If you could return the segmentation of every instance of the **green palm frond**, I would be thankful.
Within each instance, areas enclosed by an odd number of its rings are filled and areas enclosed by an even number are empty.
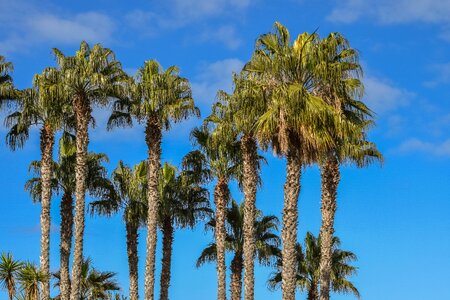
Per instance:
[[[264,216],[261,211],[257,211],[257,217],[255,221],[255,229],[256,259],[263,265],[273,265],[276,261],[280,254],[279,248],[281,241],[276,233],[277,231],[279,221],[277,217],[273,216]],[[244,208],[243,204],[239,205],[236,201],[233,200],[227,209],[226,216],[226,228],[227,232],[226,239],[226,250],[235,254],[243,255],[243,228]],[[203,251],[197,262],[197,267],[207,262],[213,262],[216,258],[216,243],[211,243]],[[213,216],[205,225],[205,229],[208,230],[214,231],[217,222]]]
[[[320,272],[320,258],[321,254],[320,245],[320,236],[316,237],[308,231],[304,240],[304,248],[298,243],[296,247],[297,261],[297,288],[302,291],[308,291],[312,288],[316,288],[319,282]],[[331,282],[331,289],[337,293],[347,294],[351,293],[360,298],[359,292],[353,284],[347,278],[356,274],[357,268],[350,264],[358,259],[355,254],[349,251],[340,250],[340,241],[338,237],[334,237],[333,242]],[[278,248],[277,255],[276,270],[271,275],[267,283],[271,290],[279,288],[281,284],[281,277],[282,265],[281,252]]]

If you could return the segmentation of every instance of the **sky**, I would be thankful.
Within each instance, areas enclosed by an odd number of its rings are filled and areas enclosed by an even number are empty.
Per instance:
[[[376,126],[370,131],[370,137],[384,154],[385,162],[362,169],[344,165],[338,193],[338,210],[336,216],[336,235],[341,238],[343,249],[353,251],[358,257],[358,274],[351,278],[365,300],[392,299],[450,299],[449,269],[450,265],[450,74],[450,0],[367,0],[313,1],[296,0],[274,1],[250,0],[84,1],[50,1],[0,0],[0,54],[14,63],[13,81],[20,88],[30,87],[33,76],[45,67],[56,65],[50,49],[55,47],[72,56],[83,39],[92,44],[99,42],[113,50],[127,72],[134,75],[145,60],[156,58],[165,68],[176,64],[191,83],[194,98],[204,117],[208,115],[218,89],[231,90],[231,72],[238,71],[250,57],[257,37],[272,30],[274,21],[278,21],[288,27],[293,38],[305,31],[317,31],[322,37],[333,31],[341,32],[359,52],[364,67],[365,101],[376,113]],[[40,217],[40,206],[33,203],[22,186],[29,177],[28,163],[39,158],[38,130],[34,129],[25,147],[13,153],[0,142],[0,233],[0,251],[11,251],[17,259],[39,262]],[[212,239],[212,234],[204,231],[202,223],[194,230],[179,230],[175,233],[170,298],[175,300],[196,299],[214,299],[216,295],[215,264],[210,264],[196,270],[195,262],[201,251]],[[86,217],[85,255],[91,257],[97,269],[118,272],[117,278],[124,292],[128,292],[125,228],[120,215],[111,218]],[[90,131],[90,150],[105,153],[109,156],[108,170],[113,170],[120,158],[131,166],[146,158],[143,128],[137,124],[132,128],[106,131],[106,123],[110,110],[95,108],[97,126]],[[299,240],[303,240],[307,230],[317,234],[320,227],[320,174],[317,166],[304,169],[299,205]],[[258,191],[257,206],[265,213],[281,217],[285,171],[285,161],[263,152],[268,162],[262,169],[263,187]],[[182,157],[192,149],[188,132],[202,120],[190,119],[174,126],[170,131],[164,133],[162,160],[178,165]],[[51,269],[57,271],[59,259],[59,195],[54,195],[52,206]],[[266,281],[272,269],[257,266],[255,299],[261,300],[282,298],[280,291],[268,291]],[[140,288],[142,297],[146,231],[141,229],[139,248]],[[156,290],[158,294],[161,251],[159,238]],[[235,200],[242,201],[243,196],[233,183],[231,187]],[[353,295],[333,295],[333,299],[353,299]],[[0,137],[5,137],[6,128],[0,127]],[[299,292],[297,299],[305,299],[307,295]],[[6,298],[4,292],[0,290],[0,298]]]

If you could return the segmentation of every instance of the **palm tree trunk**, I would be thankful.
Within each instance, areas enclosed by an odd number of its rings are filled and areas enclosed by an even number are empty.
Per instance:
[[[296,280],[296,268],[297,264],[296,259],[296,251],[295,247],[297,239],[298,213],[298,198],[300,190],[301,165],[298,150],[291,148],[286,155],[287,161],[286,169],[287,175],[284,187],[284,203],[282,221],[283,222],[282,237],[283,246],[282,253],[282,300],[295,300]]]
[[[231,285],[230,289],[231,295],[231,300],[241,300],[242,284],[242,280],[243,260],[242,253],[238,252],[237,252],[234,257],[231,263],[230,269],[231,271]]]
[[[41,181],[42,185],[41,198],[41,214],[40,218],[41,226],[41,243],[40,266],[41,270],[49,279],[50,273],[50,242],[51,220],[51,216],[50,212],[52,188],[51,184],[52,176],[52,170],[54,138],[54,132],[48,124],[44,124],[41,130],[40,138],[41,156]],[[50,296],[50,280],[46,280],[41,283],[42,300],[48,300]]]
[[[87,155],[89,139],[88,132],[88,127],[91,115],[91,109],[89,103],[86,103],[86,99],[79,97],[74,98],[73,108],[75,113],[76,123],[76,155],[75,178],[76,187],[75,188],[75,197],[76,201],[75,206],[75,226],[74,249],[72,272],[71,293],[70,300],[79,300],[83,256],[84,228],[85,216],[85,195],[86,187],[87,165]]]
[[[322,216],[322,224],[320,232],[321,246],[320,275],[320,300],[329,300],[330,286],[330,278],[332,263],[332,243],[334,231],[334,218],[337,206],[336,203],[337,189],[340,179],[340,174],[338,161],[334,158],[329,158],[322,167],[321,173],[322,183],[322,204],[321,208]]]
[[[318,300],[318,286],[316,281],[312,281],[310,286],[308,292],[307,300]]]
[[[163,235],[163,249],[162,266],[160,284],[160,300],[169,300],[169,290],[171,275],[171,266],[172,250],[174,230],[171,218],[166,217],[163,221],[162,233]]]
[[[139,297],[138,292],[138,251],[137,247],[138,243],[138,226],[135,224],[126,220],[126,229],[127,237],[126,235],[127,243],[127,251],[129,270],[129,278],[130,282],[129,287],[129,294],[130,300],[138,300]]]
[[[10,280],[7,285],[8,294],[9,300],[13,300],[16,292],[15,287],[15,282],[12,286],[10,283]]]
[[[158,187],[160,167],[162,129],[156,116],[148,119],[146,129],[146,141],[148,148],[148,172],[147,176],[148,180],[148,187],[147,196],[148,206],[147,229],[147,250],[145,276],[145,300],[154,300],[155,270],[155,258],[157,238],[157,220],[160,198]]]
[[[226,179],[220,176],[214,190],[214,198],[216,209],[216,223],[215,234],[217,250],[217,263],[218,285],[218,300],[226,300],[226,275],[225,252],[225,246],[226,232],[225,223],[226,211],[226,207],[229,197],[229,192],[228,183]]]
[[[60,240],[60,287],[59,285],[60,293],[60,300],[70,300],[70,279],[69,262],[70,258],[71,248],[73,229],[73,199],[71,191],[65,191],[62,197],[61,204],[60,213],[61,217]]]
[[[257,148],[255,140],[249,136],[244,136],[241,141],[241,147],[243,162],[243,180],[244,202],[243,238],[244,264],[244,294],[245,300],[254,300],[254,267],[255,245],[255,228],[254,228],[256,208],[256,194],[258,177],[257,174]]]

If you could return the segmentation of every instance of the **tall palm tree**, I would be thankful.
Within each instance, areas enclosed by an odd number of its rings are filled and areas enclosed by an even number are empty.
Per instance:
[[[334,146],[323,153],[321,158],[322,202],[321,210],[322,214],[322,224],[320,232],[321,240],[321,257],[320,300],[329,300],[330,282],[332,258],[332,244],[334,229],[334,220],[337,207],[337,190],[340,179],[340,163],[354,162],[359,168],[365,166],[377,159],[382,160],[381,154],[373,143],[366,141],[366,133],[369,126],[373,124],[371,110],[359,99],[363,94],[363,86],[360,80],[362,71],[358,58],[358,52],[351,47],[347,39],[338,33],[331,33],[329,36],[320,41],[319,46],[320,63],[315,67],[320,70],[315,91],[323,99],[341,116],[341,123],[345,123],[345,131],[341,132],[333,127],[328,128],[334,141]]]
[[[76,185],[75,174],[76,159],[75,142],[74,136],[68,132],[64,131],[59,143],[59,150],[58,161],[54,162],[52,168],[53,172],[52,183],[52,187],[55,193],[62,194],[60,206],[61,223],[60,226],[60,272],[61,280],[59,285],[61,298],[68,299],[70,296],[70,281],[69,262],[72,244],[73,228],[73,199]],[[103,164],[109,160],[105,154],[88,153],[87,164],[87,181],[88,192],[95,197],[100,195],[111,189],[111,184],[107,177],[107,171]],[[42,187],[40,175],[41,165],[41,161],[33,161],[30,165],[30,170],[37,176],[28,180],[25,185],[25,189],[29,191],[34,202],[41,201],[41,193]]]
[[[13,92],[14,94],[14,89],[13,82],[12,78],[10,74],[13,70],[13,64],[10,62],[6,61],[5,57],[0,55],[0,109],[1,109],[3,105],[9,102],[14,97]]]
[[[132,169],[127,166],[120,160],[118,165],[112,174],[113,190],[107,191],[102,195],[100,200],[92,202],[89,207],[92,214],[97,214],[109,216],[123,209],[123,218],[125,222],[127,250],[129,270],[129,278],[130,282],[129,287],[129,294],[130,300],[137,300],[139,297],[138,290],[138,252],[137,248],[138,242],[138,229],[145,224],[147,209],[146,197],[147,177],[147,166],[144,160]]]
[[[170,128],[172,122],[177,122],[194,115],[198,117],[200,113],[194,102],[189,81],[179,75],[179,69],[174,65],[163,71],[161,65],[155,60],[147,60],[137,74],[136,84],[130,84],[130,97],[118,100],[115,104],[115,111],[110,118],[109,127],[128,125],[132,125],[132,116],[136,117],[139,121],[145,124],[145,138],[148,149],[148,180],[147,199],[148,203],[147,224],[147,249],[145,279],[145,299],[154,299],[155,265],[155,257],[157,237],[157,215],[160,201],[158,185],[159,180],[162,132]]]
[[[68,117],[70,113],[65,113],[67,110],[63,96],[60,90],[48,90],[43,82],[51,82],[57,85],[60,78],[58,71],[52,68],[48,68],[41,74],[34,77],[33,88],[25,89],[19,93],[18,110],[7,116],[5,123],[10,129],[7,135],[7,144],[14,150],[19,147],[22,147],[29,136],[29,128],[35,125],[40,126],[40,137],[41,159],[40,171],[41,179],[41,215],[40,219],[41,227],[41,244],[40,267],[41,271],[45,274],[50,274],[50,229],[51,223],[50,214],[52,166],[52,161],[54,142],[54,137],[57,130],[61,128]],[[50,297],[50,282],[44,282],[42,288],[42,297],[46,300]]]
[[[256,49],[251,61],[243,69],[253,74],[253,81],[260,85],[268,102],[266,111],[257,121],[256,135],[262,147],[266,148],[270,145],[276,154],[286,157],[286,180],[284,188],[283,226],[282,230],[283,250],[283,279],[282,294],[283,300],[295,300],[295,271],[296,259],[295,248],[297,237],[298,211],[298,198],[300,190],[301,168],[317,160],[319,149],[327,149],[334,142],[327,136],[327,129],[329,125],[338,126],[336,115],[323,99],[313,94],[314,88],[314,76],[318,70],[314,68],[318,61],[317,48],[318,38],[316,34],[302,33],[292,44],[288,29],[277,22],[273,33],[264,34],[257,40]]]
[[[159,185],[161,202],[159,210],[158,222],[162,232],[163,238],[163,250],[160,286],[160,300],[169,300],[169,289],[171,277],[171,267],[174,232],[176,228],[193,228],[197,224],[198,220],[203,219],[213,213],[209,207],[209,194],[206,188],[201,186],[202,181],[198,182],[199,174],[195,174],[193,169],[182,172],[178,172],[177,168],[165,162],[161,170],[160,181]]]
[[[34,263],[26,262],[19,271],[18,276],[18,281],[21,286],[21,288],[25,295],[27,300],[40,300],[41,298],[39,286],[44,282],[49,282],[49,275],[40,270]]]
[[[209,128],[207,123],[203,126],[195,129],[190,133],[194,143],[200,149],[190,152],[186,157],[183,164],[185,168],[189,168],[197,170],[209,170],[202,173],[205,179],[216,178],[216,183],[214,189],[214,195],[216,226],[215,235],[217,255],[218,293],[218,300],[226,300],[226,267],[225,263],[226,239],[226,230],[225,226],[226,212],[226,206],[230,199],[230,192],[228,184],[230,180],[239,176],[240,160],[239,154],[240,146],[237,140],[237,134],[227,126],[221,126],[227,124],[222,124],[213,130]],[[215,116],[210,116],[210,120],[215,118]]]
[[[246,212],[244,215],[244,243],[243,252],[244,258],[243,262],[244,266],[244,299],[249,300],[254,300],[254,281],[255,229],[254,227],[256,215],[256,196],[257,186],[260,181],[259,172],[259,157],[257,151],[257,145],[255,131],[257,122],[264,112],[266,103],[263,91],[260,86],[254,83],[251,79],[252,74],[244,71],[241,74],[233,76],[234,88],[233,94],[229,95],[221,90],[218,94],[219,102],[215,104],[215,111],[220,109],[223,116],[224,121],[234,125],[235,129],[239,134],[240,142],[240,149],[242,157],[242,172],[240,180],[240,184],[244,193],[244,208]]]
[[[234,254],[230,267],[231,275],[230,291],[232,300],[240,300],[242,288],[242,272],[244,268],[243,262],[245,258],[244,254],[245,240],[244,234],[245,212],[245,203],[239,205],[233,200],[226,213],[226,221],[228,230],[226,238],[226,250]],[[278,227],[278,218],[274,216],[263,216],[262,212],[257,210],[254,226],[255,230],[255,236],[254,238],[256,247],[255,256],[258,261],[264,265],[269,265],[273,264],[279,251],[280,239],[276,234]],[[216,243],[211,243],[203,250],[200,256],[197,260],[197,268],[207,262],[215,261],[217,258]],[[216,224],[215,218],[212,218],[206,225],[206,229],[214,231]]]
[[[296,265],[296,285],[299,290],[303,291],[307,291],[307,300],[319,300],[319,287],[321,275],[320,271],[321,251],[321,246],[320,237],[316,238],[309,231],[304,239],[305,247],[305,251],[300,244],[296,245],[297,264]],[[360,294],[356,287],[347,279],[356,273],[356,267],[352,266],[351,262],[356,261],[356,255],[351,252],[339,249],[340,241],[338,237],[333,237],[332,256],[332,270],[330,274],[331,282],[331,290],[337,293],[341,293],[346,294],[350,293],[359,298]],[[282,280],[282,259],[278,256],[277,271],[273,273],[268,281],[269,288],[274,289],[278,288]]]
[[[89,258],[83,260],[81,276],[80,295],[79,300],[110,300],[110,292],[118,291],[120,288],[115,279],[116,273],[108,271],[99,271],[92,266],[92,260]],[[57,272],[52,275],[56,280],[55,286],[59,286],[60,282],[60,272]]]
[[[80,289],[81,271],[83,260],[83,251],[85,208],[85,201],[88,145],[89,141],[88,129],[89,123],[92,119],[92,108],[93,104],[105,105],[113,98],[121,96],[128,77],[122,69],[120,62],[116,60],[113,51],[98,44],[91,47],[83,41],[74,56],[66,56],[58,49],[53,49],[61,75],[61,85],[66,98],[70,100],[75,117],[76,143],[76,166],[75,171],[76,183],[75,196],[76,200],[75,211],[75,230],[74,253],[70,300],[78,300]],[[48,84],[49,88],[56,88],[56,84]]]
[[[14,260],[12,254],[8,253],[2,253],[0,256],[0,284],[3,288],[7,290],[9,298],[11,300],[15,297],[16,291],[16,282],[18,275],[23,265],[22,261]]]

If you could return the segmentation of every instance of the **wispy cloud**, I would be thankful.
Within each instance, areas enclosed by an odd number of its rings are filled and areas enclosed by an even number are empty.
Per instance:
[[[228,49],[234,50],[238,48],[242,44],[242,40],[239,38],[235,27],[231,25],[225,25],[215,29],[207,29],[200,34],[199,39],[200,42],[206,42],[210,41],[223,43]]]
[[[41,232],[41,227],[39,223],[38,224],[27,226],[20,226],[12,227],[12,231],[13,231],[18,234],[30,235],[37,234]],[[60,227],[58,224],[52,223],[50,227],[50,232],[54,234],[54,233],[58,233],[60,231]]]
[[[446,84],[450,83],[450,63],[445,63],[441,64],[435,64],[431,66],[430,65],[430,70],[437,75],[431,80],[425,82],[424,85],[428,87],[435,87],[441,84]]]
[[[224,16],[233,18],[238,21],[237,16],[241,15],[250,7],[254,0],[169,0],[160,6],[147,10],[140,9],[132,10],[124,16],[126,24],[140,33],[142,37],[154,36],[158,35],[165,31],[178,29],[195,24],[201,24],[201,30],[198,30],[194,27],[190,27],[189,35],[189,39],[199,42],[206,42],[210,41],[222,43],[229,49],[234,50],[238,48],[242,42],[235,27],[236,26],[220,24]],[[206,27],[204,21],[212,21]]]
[[[415,97],[414,93],[402,88],[398,87],[389,81],[385,79],[378,78],[373,76],[367,76],[364,80],[366,97],[365,101],[370,108],[378,114],[382,114],[396,110],[397,108],[405,106],[409,104],[411,100]]]
[[[382,24],[395,24],[415,22],[419,22],[439,24],[446,24],[450,23],[450,0],[442,0],[438,1],[432,0],[417,0],[413,1],[403,0],[394,1],[386,0],[346,0],[344,1],[339,1],[337,5],[331,12],[327,18],[329,21],[351,23],[365,17],[369,17]]]
[[[170,0],[171,4],[174,9],[174,14],[177,16],[182,16],[179,21],[181,23],[186,23],[220,15],[222,14],[239,12],[249,7],[252,1],[250,0]]]
[[[8,54],[23,51],[28,51],[37,45],[52,43],[65,45],[69,44],[78,44],[81,40],[85,40],[89,42],[111,42],[116,25],[109,16],[97,12],[91,11],[75,14],[69,14],[63,15],[54,13],[48,9],[37,7],[22,1],[0,1],[0,8],[2,19],[2,26],[5,30],[0,36],[0,52]],[[14,5],[7,2],[15,2]]]
[[[146,29],[151,25],[156,26],[161,29],[170,29],[179,28],[195,22],[223,15],[230,15],[243,12],[251,5],[252,1],[250,0],[170,0],[165,2],[162,9],[145,10],[139,9],[134,10],[126,14],[125,18],[130,25],[136,28]]]
[[[436,157],[450,157],[450,139],[445,140],[440,142],[429,142],[416,138],[412,138],[405,141],[399,145],[396,151],[400,153],[422,153],[430,155]]]
[[[202,71],[195,79],[192,83],[193,94],[198,103],[203,106],[209,106],[212,104],[218,90],[231,91],[232,85],[232,73],[240,71],[244,64],[244,62],[236,58],[231,58],[229,59],[225,59],[201,66]]]

